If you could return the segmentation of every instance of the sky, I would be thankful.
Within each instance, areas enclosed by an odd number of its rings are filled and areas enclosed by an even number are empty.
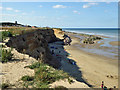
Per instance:
[[[67,27],[78,28],[97,27],[118,27],[118,3],[116,2],[3,2],[2,5],[0,3],[0,10],[3,12],[0,12],[0,17],[0,21],[7,21],[12,22],[19,21],[17,22],[26,25],[30,25],[44,27],[48,26],[49,27],[58,27],[62,28]]]

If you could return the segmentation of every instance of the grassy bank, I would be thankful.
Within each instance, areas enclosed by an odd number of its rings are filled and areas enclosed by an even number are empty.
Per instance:
[[[33,76],[24,76],[20,79],[23,81],[23,86],[26,88],[30,87],[35,88],[49,88],[50,87],[49,84],[50,84],[61,79],[68,79],[68,82],[71,83],[72,81],[70,78],[70,76],[68,74],[61,70],[54,69],[53,67],[49,66],[48,65],[43,63],[38,62],[33,64],[29,66],[24,67],[27,68],[34,69],[35,73],[35,75]]]
[[[34,76],[30,76],[26,75],[22,77],[20,81],[22,81],[22,86],[25,88],[49,88],[51,83],[52,83],[59,80],[68,79],[69,84],[70,83],[73,81],[70,79],[70,76],[68,74],[61,70],[56,69],[46,64],[40,62],[34,63],[32,65],[24,67],[27,68],[33,69],[35,73]],[[1,36],[2,36],[2,40],[0,41],[3,41],[8,38],[8,37],[22,34],[27,32],[31,32],[35,30],[39,30],[37,29],[41,30],[45,29],[45,30],[49,28],[38,28],[34,29],[28,28],[19,28],[11,27],[9,28],[3,28],[7,31],[2,31]],[[1,62],[4,63],[6,63],[10,61],[14,61],[13,59],[15,58],[11,57],[14,55],[11,53],[11,50],[4,50],[4,47],[2,51],[1,49],[1,52],[2,56],[1,54],[2,59]],[[5,88],[12,87],[11,84],[5,83],[3,83],[2,87]],[[61,88],[63,87],[59,87],[57,88]],[[16,85],[15,87],[17,87]]]

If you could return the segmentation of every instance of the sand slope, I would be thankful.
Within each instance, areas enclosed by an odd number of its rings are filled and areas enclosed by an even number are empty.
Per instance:
[[[84,82],[93,86],[93,87],[100,88],[102,80],[103,81],[104,81],[105,86],[107,86],[109,88],[113,88],[113,86],[119,87],[118,86],[118,60],[112,59],[102,56],[101,56],[94,54],[85,52],[79,49],[74,46],[77,42],[78,43],[80,42],[73,38],[72,39],[72,45],[70,46],[64,46],[64,50],[65,48],[66,52],[70,54],[70,56],[66,57],[73,60],[76,62],[76,66],[72,65],[70,65],[65,58],[62,61],[62,65],[61,69],[62,69],[67,72],[71,74],[72,76],[77,78],[79,80],[77,81],[82,81],[83,78],[83,82]],[[63,35],[58,35],[56,36],[60,37]]]
[[[68,57],[76,61],[77,65],[79,66],[81,71],[82,71],[82,75],[85,80],[89,83],[93,85],[95,87],[100,87],[102,81],[106,82],[105,83],[105,86],[113,88],[113,86],[117,86],[118,88],[118,66],[117,62],[118,62],[117,60],[113,60],[105,57],[104,56],[100,56],[88,53],[85,52],[80,50],[73,46],[65,46],[66,51],[71,54],[71,57]],[[74,43],[75,42],[71,43],[74,44]]]
[[[79,82],[75,80],[73,81],[75,82],[70,84],[67,80],[59,80],[61,81],[57,81],[52,84],[51,87],[63,86],[67,88],[89,88],[86,84]]]
[[[14,84],[19,80],[20,80],[22,76],[26,75],[33,76],[34,74],[34,70],[27,68],[23,68],[26,66],[30,65],[35,62],[36,62],[38,61],[33,58],[28,56],[29,55],[22,54],[18,52],[17,52],[14,48],[12,52],[14,55],[15,61],[14,62],[10,62],[2,64],[1,63],[2,69],[2,75],[1,73],[2,79],[2,83],[7,83]]]

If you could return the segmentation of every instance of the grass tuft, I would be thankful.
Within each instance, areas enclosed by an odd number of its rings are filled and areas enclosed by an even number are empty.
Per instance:
[[[12,61],[13,54],[11,53],[12,49],[7,50],[3,49],[2,52],[2,58],[1,62],[4,63],[11,61]]]
[[[21,80],[26,81],[30,81],[34,80],[34,77],[29,76],[25,75],[27,76],[23,76],[21,79]]]
[[[58,86],[53,89],[54,90],[67,90],[69,89],[63,86]]]
[[[33,68],[35,72],[34,79],[33,81],[32,79],[32,85],[30,86],[35,86],[37,88],[49,88],[49,84],[50,84],[58,80],[63,79],[68,79],[69,77],[69,75],[61,70],[57,70],[50,66],[47,66],[49,65],[42,63],[39,62],[35,63],[29,66],[25,66],[31,68],[32,70]],[[28,75],[27,77],[25,76],[24,78],[26,79],[22,81],[29,81],[25,78],[28,78]],[[23,79],[23,77],[21,78]]]
[[[9,87],[9,84],[5,83],[2,84],[2,89],[5,89]]]

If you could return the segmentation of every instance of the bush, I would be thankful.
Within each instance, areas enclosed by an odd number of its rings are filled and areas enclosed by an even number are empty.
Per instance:
[[[8,31],[3,31],[2,34],[2,40],[6,39],[8,37],[12,37],[12,33]]]
[[[68,90],[66,87],[62,86],[58,86],[53,89],[55,90]]]
[[[2,55],[2,51],[0,46],[0,58],[2,56],[1,53]],[[1,60],[2,59],[0,59],[0,60]]]
[[[40,63],[37,62],[29,66],[24,67],[27,68],[27,67],[31,69],[39,68],[40,67]]]
[[[27,76],[23,76],[21,79],[21,80],[26,81],[30,81],[34,80],[34,77],[29,76],[25,75]]]
[[[2,42],[2,32],[0,32],[0,42]]]
[[[12,60],[13,54],[11,53],[12,49],[6,50],[3,49],[2,52],[2,58],[1,62],[4,63],[5,63]]]
[[[72,79],[68,78],[68,81],[70,84],[74,82]]]
[[[55,70],[51,67],[47,67],[47,66],[45,63],[44,65],[40,65],[40,66],[35,72],[35,76],[36,80],[38,80],[42,82],[48,83],[48,84],[56,81],[57,80],[64,79],[65,78],[69,78],[68,74],[63,72],[62,70]]]
[[[48,88],[50,83],[52,83],[58,80],[67,78],[68,80],[69,76],[69,75],[61,70],[57,70],[50,66],[47,66],[49,65],[42,63],[39,62],[35,63],[29,66],[25,66],[35,70],[35,74],[34,79],[32,85],[32,86],[36,86],[36,88]],[[23,81],[27,81],[28,79],[27,80],[28,76],[24,76],[26,77],[22,78]]]
[[[9,87],[9,84],[5,83],[2,84],[2,89],[5,89]]]

